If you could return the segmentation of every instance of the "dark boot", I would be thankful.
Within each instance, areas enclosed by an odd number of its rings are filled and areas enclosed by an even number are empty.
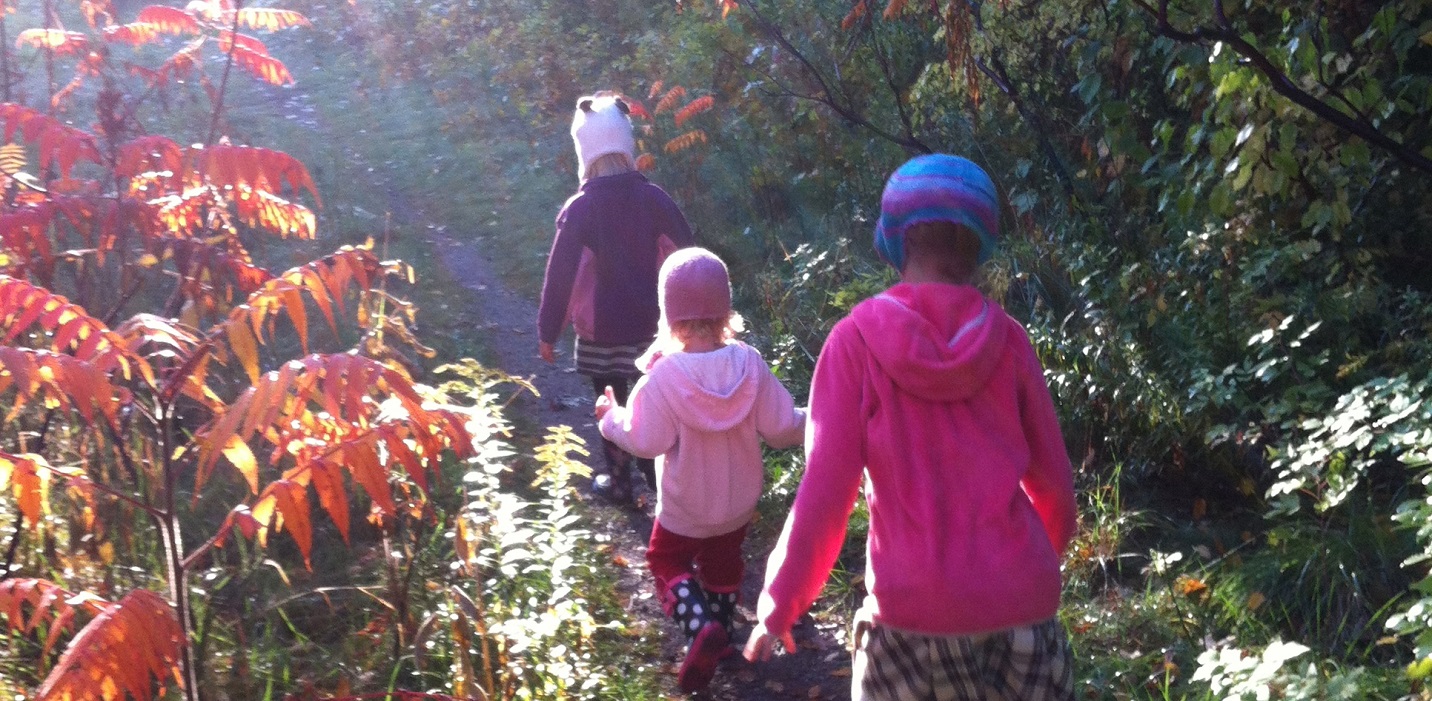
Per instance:
[[[718,593],[702,589],[707,600],[712,618],[722,625],[729,637],[733,630],[733,623],[739,596],[739,592],[735,591]]]
[[[692,579],[688,578],[676,583],[668,593],[670,600],[670,613],[681,628],[688,642],[687,652],[678,672],[679,687],[686,694],[706,687],[714,675],[716,667],[725,650],[729,649],[729,638],[725,627],[713,617],[703,590]]]
[[[604,497],[613,504],[624,506],[630,504],[632,495],[631,478],[631,467],[632,457],[613,442],[602,439],[606,467],[606,475],[600,475],[594,479],[594,492]]]
[[[734,618],[739,596],[737,591],[718,593],[704,590],[712,618],[723,627],[729,641],[732,636],[734,625]],[[720,655],[720,659],[725,659],[737,654],[737,647],[728,644]]]
[[[649,459],[637,458],[635,461],[646,481],[648,487],[653,494],[657,494],[659,487],[655,470],[654,459]]]

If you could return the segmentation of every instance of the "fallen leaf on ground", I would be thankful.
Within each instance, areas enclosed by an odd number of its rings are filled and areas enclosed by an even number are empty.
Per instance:
[[[807,697],[810,699],[818,699],[821,697],[822,693],[821,687],[819,685],[815,685],[810,688],[807,693]]]
[[[850,677],[852,673],[852,669],[848,667],[835,670],[830,673],[830,676],[835,677]]]

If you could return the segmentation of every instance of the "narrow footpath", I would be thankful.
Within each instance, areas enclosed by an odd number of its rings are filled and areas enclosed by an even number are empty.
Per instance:
[[[428,227],[430,244],[452,278],[460,281],[469,294],[486,341],[501,368],[509,374],[530,379],[542,394],[537,398],[525,393],[510,406],[512,410],[544,427],[570,425],[593,450],[589,465],[598,460],[600,439],[592,413],[593,393],[587,379],[573,372],[569,348],[563,348],[556,364],[547,364],[538,357],[535,333],[536,302],[508,289],[495,272],[490,252],[484,252],[483,241],[462,242],[433,227]],[[735,655],[723,662],[710,688],[689,698],[731,701],[754,701],[770,699],[822,699],[834,701],[849,700],[849,657],[838,630],[821,630],[808,621],[796,630],[799,654],[781,655],[766,664],[752,665]],[[654,596],[644,565],[645,542],[651,530],[654,493],[639,488],[640,508],[617,508],[584,494],[596,519],[591,529],[612,543],[611,563],[621,571],[619,583],[633,619],[640,625],[657,626],[663,643],[663,687],[669,699],[683,697],[676,689],[675,672],[682,655],[678,629],[667,620]],[[749,633],[754,604],[759,593],[769,544],[747,542],[747,566],[735,637],[742,644]]]
[[[363,201],[398,231],[421,232],[446,277],[463,286],[462,298],[445,300],[463,307],[457,318],[479,320],[461,334],[492,353],[491,362],[509,374],[530,380],[541,396],[522,393],[507,408],[520,427],[571,426],[591,450],[589,465],[600,459],[600,441],[593,415],[593,392],[587,379],[573,372],[570,346],[563,348],[556,364],[547,364],[537,356],[536,300],[508,288],[500,276],[495,242],[474,232],[454,230],[429,214],[423,202],[442,194],[422,191],[401,169],[403,164],[422,162],[426,157],[415,153],[392,162],[372,151],[375,143],[417,143],[413,134],[391,131],[437,125],[436,116],[408,112],[394,123],[391,105],[413,103],[396,98],[404,86],[370,87],[365,99],[329,104],[307,91],[324,83],[302,83],[274,98],[271,106],[316,143],[334,171],[327,176],[334,182],[366,181],[382,185],[376,201]],[[806,617],[795,631],[799,653],[778,656],[768,664],[750,665],[736,654],[723,662],[710,688],[688,697],[677,691],[676,671],[683,654],[681,635],[656,602],[645,566],[644,549],[652,527],[654,492],[638,489],[640,508],[617,508],[583,493],[594,519],[589,526],[618,576],[620,595],[635,626],[661,641],[661,660],[639,661],[662,666],[663,697],[740,701],[788,699],[848,700],[850,666],[842,621],[820,626]],[[745,643],[771,543],[747,540],[746,571],[734,642]],[[492,177],[485,180],[495,214],[508,187],[492,166]],[[292,68],[313,60],[312,56],[290,56]],[[343,129],[330,111],[341,108]],[[353,124],[368,124],[372,129],[350,129]],[[391,101],[384,91],[395,92]]]

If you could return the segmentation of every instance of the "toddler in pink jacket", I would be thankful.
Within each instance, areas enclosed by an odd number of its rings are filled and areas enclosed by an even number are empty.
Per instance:
[[[1067,639],[1056,617],[1061,589],[1060,559],[1076,529],[1076,509],[1071,467],[1041,365],[1022,326],[971,285],[979,264],[989,257],[999,230],[998,192],[986,173],[967,159],[937,154],[914,158],[895,171],[884,190],[875,238],[880,257],[901,271],[901,283],[858,305],[834,327],[818,358],[811,389],[806,471],[781,536],[769,559],[755,627],[744,651],[750,660],[769,659],[775,641],[794,652],[791,627],[816,599],[841,548],[849,515],[862,486],[870,512],[865,581],[868,592],[854,627],[853,699],[1072,700],[1072,661]]]
[[[729,649],[730,628],[744,571],[741,546],[763,488],[764,469],[761,442],[780,448],[800,443],[806,417],[754,349],[734,339],[740,320],[732,311],[729,275],[722,260],[702,248],[686,248],[671,254],[662,265],[659,278],[660,329],[657,341],[639,363],[647,370],[632,390],[626,407],[617,404],[610,387],[595,405],[602,435],[636,457],[656,458],[657,490],[656,518],[646,555],[665,612],[676,620],[687,638],[688,650],[679,671],[680,688],[688,692],[707,686],[719,660]]]

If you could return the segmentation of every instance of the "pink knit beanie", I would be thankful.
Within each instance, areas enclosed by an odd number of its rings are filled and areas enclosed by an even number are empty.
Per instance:
[[[727,268],[720,258],[704,248],[690,247],[672,253],[662,265],[659,278],[659,298],[662,317],[667,323],[700,319],[726,319],[731,313],[731,289]]]

